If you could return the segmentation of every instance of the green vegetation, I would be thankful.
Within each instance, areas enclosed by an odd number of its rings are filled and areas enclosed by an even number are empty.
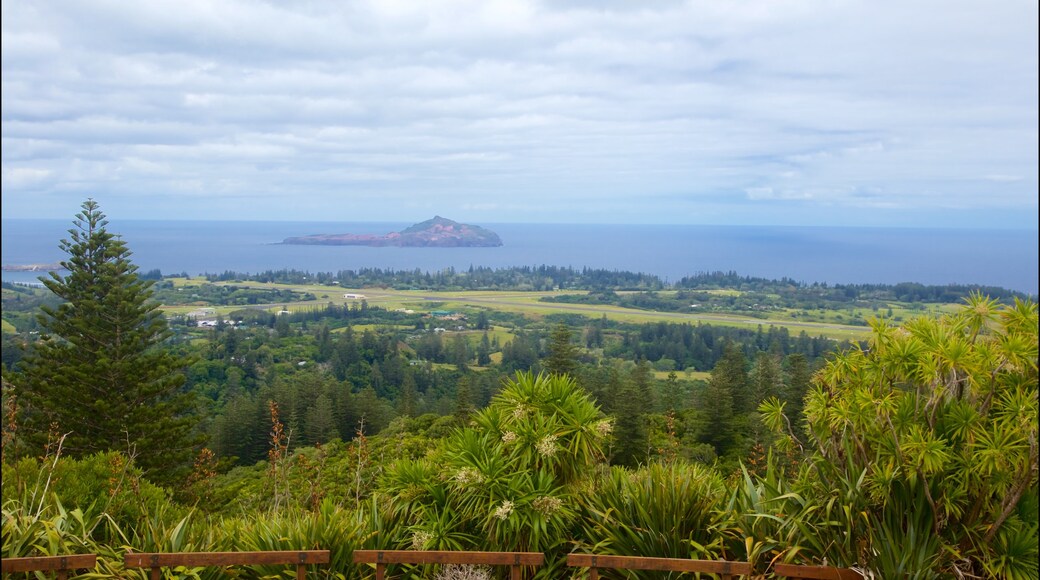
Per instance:
[[[866,516],[847,521],[849,534],[858,544],[873,547],[873,552],[855,551],[827,554],[835,562],[873,561],[882,577],[902,577],[911,572],[954,570],[961,561],[978,562],[986,576],[1008,578],[1036,577],[1037,565],[1036,475],[1038,462],[1037,437],[1037,305],[1023,302],[1002,309],[992,300],[975,294],[961,311],[943,319],[917,318],[900,329],[878,321],[868,348],[845,351],[823,369],[804,403],[808,438],[814,450],[799,478],[815,480],[815,494],[855,498],[855,511]],[[783,405],[774,399],[762,406],[768,421],[781,433],[788,421],[780,419]]]
[[[77,457],[100,451],[125,450],[157,481],[174,480],[190,459],[193,442],[189,436],[193,421],[185,415],[191,406],[191,394],[180,390],[185,378],[179,371],[187,361],[161,346],[170,336],[165,319],[151,299],[150,282],[139,280],[125,243],[106,230],[107,221],[95,202],[88,199],[70,231],[70,239],[61,241],[61,248],[69,257],[61,264],[69,273],[63,277],[53,272],[43,284],[64,302],[55,308],[43,304],[38,321],[44,333],[18,365],[22,371],[11,376],[15,394],[23,404],[21,424],[26,453],[42,453],[49,445],[59,445]]]
[[[275,304],[317,300],[313,293],[301,293],[286,289],[273,288],[263,289],[241,287],[231,284],[198,284],[189,286],[168,281],[160,281],[153,286],[155,299],[165,305],[171,306],[200,303],[217,306],[241,306],[263,304]]]
[[[720,312],[721,324],[673,312],[636,311],[620,306],[539,302],[565,285],[600,284],[586,295],[676,299],[683,292],[702,292],[713,300],[744,299],[760,291],[780,301],[779,318],[799,295],[833,289],[800,287],[786,295],[770,281],[707,275],[670,289],[634,274],[549,269],[479,270],[433,277],[416,273],[364,272],[365,279],[438,285],[512,284],[513,291],[364,289],[365,299],[341,299],[347,288],[292,272],[270,273],[270,280],[213,281],[138,277],[121,241],[106,231],[102,214],[88,201],[71,237],[69,275],[40,288],[3,287],[3,557],[95,551],[101,558],[90,578],[131,577],[121,564],[124,550],[197,551],[327,548],[333,550],[333,565],[311,571],[312,577],[370,578],[372,570],[349,563],[354,548],[536,550],[548,556],[538,578],[560,578],[568,551],[748,561],[765,576],[775,561],[855,566],[881,577],[1037,577],[1037,464],[1037,305],[1029,300],[968,294],[965,304],[900,302],[853,335],[864,342],[837,342],[816,323],[790,327]],[[180,444],[197,439],[190,471],[166,468]],[[66,437],[64,446],[45,446],[52,416]],[[859,287],[853,302],[874,291],[904,300],[894,287]],[[221,570],[179,570],[170,576],[217,578]],[[824,316],[846,311],[849,301],[824,302]],[[429,578],[439,571],[415,566],[403,574]],[[283,570],[243,570],[244,577],[271,577]],[[145,409],[125,406],[139,388]],[[360,287],[361,273],[340,274]]]

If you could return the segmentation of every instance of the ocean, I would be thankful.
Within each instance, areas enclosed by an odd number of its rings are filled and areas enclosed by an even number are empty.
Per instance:
[[[232,271],[252,273],[286,268],[315,272],[330,272],[368,267],[429,271],[476,266],[500,267],[550,265],[624,270],[654,274],[670,282],[701,272],[721,270],[765,278],[787,277],[802,282],[963,284],[999,286],[1036,295],[1038,288],[1038,231],[1017,230],[650,225],[479,224],[499,233],[505,246],[494,248],[416,248],[280,245],[285,237],[324,233],[385,233],[406,228],[409,223],[389,223],[123,220],[110,222],[108,230],[122,236],[133,253],[132,260],[144,271],[159,269],[165,274],[185,272],[191,275]],[[65,258],[58,245],[71,226],[71,220],[2,220],[2,264],[53,263]],[[4,271],[4,281],[35,281],[40,273]]]

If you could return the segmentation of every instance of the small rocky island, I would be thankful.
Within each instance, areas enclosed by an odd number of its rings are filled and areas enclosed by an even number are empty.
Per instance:
[[[496,232],[478,226],[463,224],[438,216],[431,219],[411,226],[399,232],[394,232],[383,235],[365,234],[320,234],[287,238],[281,243],[297,245],[334,245],[420,247],[495,247],[504,245]]]

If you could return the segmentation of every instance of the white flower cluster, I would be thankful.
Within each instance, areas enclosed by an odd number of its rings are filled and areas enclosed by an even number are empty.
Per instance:
[[[539,454],[546,457],[550,457],[555,455],[557,451],[557,447],[556,443],[557,439],[557,435],[547,435],[540,440],[536,445],[536,448]]]
[[[512,410],[512,416],[514,420],[521,420],[525,419],[527,415],[528,409],[524,404],[520,403]]]
[[[434,538],[432,533],[425,531],[418,531],[413,533],[411,542],[413,550],[425,550]]]
[[[514,503],[508,500],[504,500],[502,505],[495,509],[493,513],[493,516],[501,520],[507,519],[512,512],[514,508]]]
[[[518,438],[518,434],[512,431],[508,431],[503,434],[501,439],[503,443],[507,444],[511,444],[515,442]]]
[[[560,498],[552,496],[540,496],[531,503],[535,510],[546,516],[550,516],[554,513],[562,508],[563,503]]]
[[[438,573],[433,580],[491,580],[492,576],[490,567],[484,566],[449,564],[442,567]]]
[[[598,422],[594,427],[596,431],[600,436],[605,437],[611,434],[613,430],[614,426],[611,420],[605,419]]]
[[[464,467],[459,470],[455,476],[455,480],[461,484],[465,485],[470,484],[479,484],[484,481],[484,477],[476,468],[470,467]]]

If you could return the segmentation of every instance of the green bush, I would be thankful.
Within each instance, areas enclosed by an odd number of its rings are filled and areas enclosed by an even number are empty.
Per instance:
[[[66,458],[38,460],[34,458],[24,458],[13,463],[5,463],[2,468],[2,492],[5,502],[12,502],[15,508],[22,507],[29,513],[41,514],[56,504],[74,506],[82,510],[84,519],[89,520],[103,513],[119,527],[132,527],[142,520],[160,512],[166,513],[175,520],[185,516],[188,509],[175,505],[169,492],[143,478],[142,471],[120,452],[101,452],[81,459]],[[106,529],[102,528],[93,532],[104,533]]]

